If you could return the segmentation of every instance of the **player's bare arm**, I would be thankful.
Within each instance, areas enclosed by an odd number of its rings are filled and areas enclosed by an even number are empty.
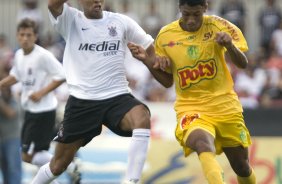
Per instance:
[[[0,113],[5,117],[9,119],[10,118],[11,118],[15,117],[16,113],[16,111],[7,103],[5,101],[1,96],[0,98]]]
[[[67,3],[67,0],[48,0],[48,8],[54,17],[56,18],[60,15],[62,14],[63,9],[63,5],[66,1]]]
[[[232,43],[232,39],[230,35],[226,33],[222,32],[218,32],[220,33],[217,33],[215,40],[217,43],[225,47],[226,48],[229,55],[233,63],[239,68],[246,68],[247,66],[248,61],[247,58],[243,52],[239,49]]]
[[[172,86],[173,82],[173,76],[165,71],[166,68],[170,66],[170,62],[168,58],[156,56],[154,46],[150,45],[146,50],[142,47],[133,43],[128,43],[128,47],[132,54],[135,58],[141,61],[145,64],[157,81],[161,83],[164,87],[168,88]]]
[[[40,90],[31,94],[29,97],[32,101],[36,102],[41,101],[39,100],[50,92],[57,88],[58,87],[63,83],[66,81],[64,80],[53,80],[51,83],[44,88],[43,88]]]
[[[13,76],[10,75],[6,77],[0,81],[0,89],[3,87],[8,87],[12,86],[12,85],[17,83],[18,82],[16,78]]]

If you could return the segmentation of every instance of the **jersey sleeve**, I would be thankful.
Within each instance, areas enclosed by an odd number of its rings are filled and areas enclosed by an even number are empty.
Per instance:
[[[229,34],[232,38],[232,40],[233,44],[243,52],[246,52],[248,50],[248,46],[245,38],[243,34],[239,28],[230,22],[224,19],[220,18],[216,20],[219,22],[219,25],[222,32],[225,32]]]
[[[13,64],[11,69],[9,73],[9,75],[10,75],[16,78],[17,81],[19,81],[20,77],[19,72],[17,68],[17,55],[18,51],[17,51],[13,60]]]
[[[76,9],[71,7],[65,3],[64,3],[63,7],[63,11],[61,15],[60,15],[56,18],[54,17],[50,11],[49,12],[49,17],[52,25],[54,26],[55,30],[59,32],[65,40],[68,38],[70,31],[71,26],[71,22],[74,20],[75,14],[77,11]]]
[[[13,66],[10,71],[9,74],[10,75],[16,78],[17,82],[18,81],[20,77],[19,78],[18,72],[15,66]]]
[[[45,63],[41,65],[46,67],[45,68],[45,69],[49,76],[54,80],[60,81],[61,80],[65,80],[65,77],[62,65],[55,57],[52,53],[47,52],[45,55],[44,62]]]
[[[147,34],[134,20],[127,16],[123,15],[121,15],[122,19],[124,19],[124,23],[126,23],[126,40],[130,42],[132,42],[138,44],[142,46],[146,49],[154,42],[154,40],[151,35]]]

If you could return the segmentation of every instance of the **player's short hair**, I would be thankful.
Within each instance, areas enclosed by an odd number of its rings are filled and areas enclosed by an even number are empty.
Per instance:
[[[25,18],[23,19],[18,23],[17,30],[18,31],[22,28],[32,28],[34,33],[37,34],[38,32],[38,27],[37,23],[33,20],[29,18]]]
[[[179,5],[181,6],[186,4],[190,6],[195,6],[199,5],[204,6],[207,2],[207,0],[179,0]]]

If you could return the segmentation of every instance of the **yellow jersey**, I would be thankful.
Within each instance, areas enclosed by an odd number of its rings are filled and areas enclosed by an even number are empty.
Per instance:
[[[185,112],[203,113],[207,115],[224,115],[241,112],[243,111],[237,95],[233,88],[234,83],[226,62],[224,58],[225,48],[214,41],[217,32],[225,32],[231,35],[233,44],[244,52],[248,50],[248,45],[242,33],[235,25],[220,17],[212,15],[212,16],[205,15],[201,26],[199,30],[195,32],[190,32],[184,31],[179,24],[180,19],[175,21],[162,28],[157,37],[155,42],[156,54],[163,56],[167,56],[172,62],[171,66],[167,71],[173,74],[176,92],[176,96],[175,109],[178,114],[183,114]]]

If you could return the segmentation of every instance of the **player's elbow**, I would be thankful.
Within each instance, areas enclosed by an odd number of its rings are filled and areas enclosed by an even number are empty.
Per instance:
[[[248,64],[248,61],[246,57],[245,56],[242,60],[237,66],[242,69],[246,69]]]
[[[161,84],[166,88],[168,88],[172,87],[173,83],[173,79],[168,79],[170,80],[167,80]]]

